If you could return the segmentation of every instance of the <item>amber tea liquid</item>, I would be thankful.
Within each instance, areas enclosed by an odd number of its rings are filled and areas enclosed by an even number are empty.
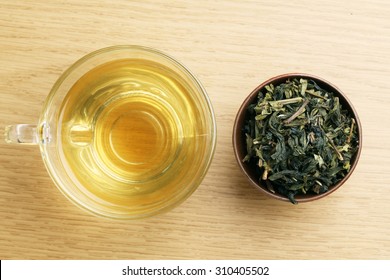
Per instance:
[[[81,77],[68,93],[60,110],[60,122],[62,156],[80,183],[79,190],[106,205],[118,205],[128,207],[129,211],[142,211],[142,206],[174,196],[181,191],[181,186],[188,183],[196,175],[196,168],[190,168],[201,162],[202,153],[206,149],[207,137],[203,119],[200,115],[198,101],[195,97],[194,89],[187,81],[170,69],[159,63],[141,59],[123,59],[110,62],[97,67]]]

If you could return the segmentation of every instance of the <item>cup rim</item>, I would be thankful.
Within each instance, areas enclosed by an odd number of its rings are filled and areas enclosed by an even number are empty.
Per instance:
[[[269,197],[286,202],[290,201],[288,198],[277,193],[273,193],[268,190],[266,186],[260,184],[258,179],[253,178],[249,171],[251,167],[242,162],[242,153],[243,155],[242,147],[246,146],[242,144],[243,140],[243,136],[241,132],[243,121],[244,123],[247,108],[249,104],[253,103],[256,98],[259,91],[267,85],[271,83],[279,83],[292,78],[308,78],[327,86],[329,88],[333,89],[334,94],[341,98],[340,102],[346,105],[347,109],[355,119],[359,141],[359,145],[356,153],[353,158],[350,170],[343,179],[336,184],[331,186],[327,192],[319,194],[302,195],[298,195],[294,198],[298,203],[314,201],[329,195],[338,189],[350,178],[358,163],[362,149],[362,126],[356,110],[351,102],[345,94],[337,87],[328,81],[315,75],[305,73],[291,72],[292,73],[281,74],[270,78],[258,85],[244,100],[238,110],[234,121],[232,137],[232,142],[235,158],[241,171],[252,186]]]

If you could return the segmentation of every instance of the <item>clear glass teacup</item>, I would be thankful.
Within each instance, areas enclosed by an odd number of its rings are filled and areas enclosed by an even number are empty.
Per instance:
[[[167,211],[182,202],[194,192],[204,177],[210,165],[216,145],[216,123],[211,103],[204,88],[199,81],[187,68],[171,57],[157,50],[139,46],[113,46],[93,52],[82,58],[65,71],[55,84],[47,98],[37,125],[20,124],[7,126],[5,130],[5,140],[9,143],[34,144],[40,147],[42,158],[51,177],[58,188],[67,198],[78,206],[100,216],[119,219],[134,219],[146,217]]]

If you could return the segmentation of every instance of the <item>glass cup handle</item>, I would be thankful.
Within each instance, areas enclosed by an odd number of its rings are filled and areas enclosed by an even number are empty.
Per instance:
[[[5,131],[4,136],[5,136],[5,140],[7,143],[26,144],[34,145],[38,144],[39,141],[37,127],[36,125],[24,124],[18,124],[16,125],[9,125],[5,127]]]

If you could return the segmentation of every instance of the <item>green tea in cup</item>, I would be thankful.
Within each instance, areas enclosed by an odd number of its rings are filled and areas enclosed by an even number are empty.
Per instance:
[[[37,126],[9,126],[7,138],[9,142],[36,142],[40,146],[45,164],[56,185],[74,203],[99,215],[112,218],[125,219],[141,218],[163,212],[185,200],[197,187],[205,175],[211,161],[215,147],[216,127],[212,106],[202,85],[185,67],[172,58],[156,50],[137,46],[117,46],[100,50],[90,54],[78,61],[65,72],[54,86],[47,100]],[[16,133],[18,129],[24,129],[23,133]]]

